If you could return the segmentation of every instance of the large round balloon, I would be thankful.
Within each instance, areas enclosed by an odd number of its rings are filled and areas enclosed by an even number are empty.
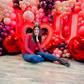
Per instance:
[[[25,11],[23,15],[23,17],[26,21],[31,22],[33,22],[34,18],[34,14],[30,11]]]
[[[72,38],[69,43],[69,49],[71,53],[74,58],[75,59],[79,61],[84,61],[84,36],[77,36],[73,38]]]
[[[9,35],[5,38],[3,42],[3,46],[6,50],[7,52],[11,54],[15,54],[20,52],[22,47],[22,39],[19,35],[15,34],[11,34]]]

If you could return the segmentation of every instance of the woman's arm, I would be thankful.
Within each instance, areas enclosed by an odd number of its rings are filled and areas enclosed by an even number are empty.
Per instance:
[[[29,39],[30,34],[27,34],[24,41],[25,51],[26,49],[27,53],[31,54],[35,54],[29,49],[28,45],[29,47],[28,43],[29,45],[29,41],[30,37]]]
[[[42,51],[42,47],[40,43],[41,42],[37,42],[38,51]]]
[[[36,36],[36,42],[37,42],[38,51],[42,51],[42,47],[39,41],[39,39],[38,39],[38,35]],[[43,41],[41,40],[41,41]],[[41,43],[42,43],[42,42]]]

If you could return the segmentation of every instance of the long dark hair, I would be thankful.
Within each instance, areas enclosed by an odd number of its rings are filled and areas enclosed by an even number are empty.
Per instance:
[[[42,39],[41,34],[41,27],[39,25],[35,25],[33,28],[32,38],[35,43],[36,43],[36,37],[34,33],[34,30],[37,26],[39,29],[39,33],[38,38],[41,45],[41,37]]]

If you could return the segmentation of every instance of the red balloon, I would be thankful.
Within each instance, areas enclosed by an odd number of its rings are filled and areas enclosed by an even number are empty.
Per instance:
[[[69,50],[74,58],[75,59],[79,61],[84,61],[84,36],[77,36],[73,38],[72,38],[69,43]]]
[[[3,46],[6,50],[7,52],[11,54],[15,54],[20,52],[22,47],[22,39],[19,35],[15,34],[11,34],[9,35],[5,38],[3,42]]]
[[[79,30],[78,29],[78,33],[79,35],[83,35],[84,37],[84,26],[81,26]]]

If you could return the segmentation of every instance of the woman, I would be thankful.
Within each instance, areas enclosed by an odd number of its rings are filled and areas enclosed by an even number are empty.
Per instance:
[[[51,61],[55,61],[59,62],[64,65],[68,67],[70,66],[70,63],[58,58],[55,56],[51,54],[42,52],[41,43],[41,37],[42,39],[41,34],[41,29],[39,25],[35,25],[33,29],[33,33],[31,34],[26,34],[23,45],[22,54],[23,59],[30,62],[38,63],[44,61],[46,59]],[[38,52],[34,52],[36,51],[37,48],[38,50]]]

